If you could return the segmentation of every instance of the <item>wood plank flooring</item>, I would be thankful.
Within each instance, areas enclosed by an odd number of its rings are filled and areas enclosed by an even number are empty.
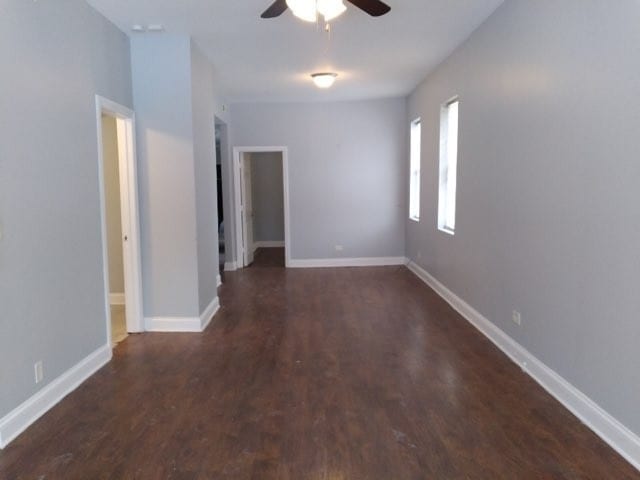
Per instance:
[[[258,248],[254,255],[254,260],[250,267],[258,268],[285,267],[285,252],[284,248],[277,248]]]
[[[205,334],[155,334],[131,335],[115,349],[115,359],[0,453],[0,480],[188,479],[383,480],[419,479],[510,480],[640,479],[640,474],[569,413],[404,267],[298,270],[263,267],[225,274],[221,295],[222,308]]]

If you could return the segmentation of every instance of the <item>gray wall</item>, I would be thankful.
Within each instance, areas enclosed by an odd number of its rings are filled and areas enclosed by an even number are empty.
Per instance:
[[[148,34],[135,36],[131,40],[134,105],[136,111],[139,181],[144,299],[144,312],[146,317],[161,316],[190,317],[199,316],[196,212],[192,102],[191,63],[191,40],[185,36]]]
[[[218,251],[216,181],[214,126],[216,115],[225,117],[220,99],[216,94],[213,67],[186,35],[136,35],[131,42],[134,103],[137,122],[140,201],[142,229],[142,252],[145,317],[198,317],[217,295]]]
[[[287,146],[289,150],[289,170],[292,259],[311,259],[404,256],[405,244],[404,212],[406,208],[405,156],[406,150],[406,99],[384,99],[367,101],[326,103],[258,104],[236,104],[231,107],[231,140],[233,146]],[[335,245],[344,245],[344,252],[336,252]]]
[[[284,211],[282,154],[277,152],[248,153],[251,163],[251,178],[253,209],[253,225],[254,241],[284,241]]]
[[[457,294],[635,432],[640,435],[640,295],[640,204],[638,197],[640,136],[640,28],[640,4],[635,0],[604,1],[588,0],[545,1],[513,0],[505,3],[480,29],[410,96],[407,122],[418,116],[422,117],[423,138],[421,223],[407,222],[407,254]],[[456,94],[460,95],[460,144],[457,229],[455,237],[437,231],[438,126],[440,104]],[[522,327],[510,321],[514,308],[522,312]]]
[[[26,2],[22,0],[3,0],[0,18],[0,56],[4,64],[0,101],[0,223],[3,229],[0,246],[0,418],[41,388],[97,349],[107,344],[99,195],[97,129],[94,97],[96,93],[131,107],[129,44],[127,37],[81,0]],[[34,362],[44,362],[44,382],[36,386],[34,382]]]
[[[215,105],[213,67],[193,43],[191,49],[192,77],[193,131],[194,164],[196,203],[199,307],[201,314],[213,299],[217,297],[218,253],[216,161],[215,142]]]
[[[103,115],[102,120],[103,152],[103,162],[105,193],[105,208],[107,231],[110,293],[124,293],[124,276],[123,253],[121,219],[121,208],[117,127],[115,117]]]

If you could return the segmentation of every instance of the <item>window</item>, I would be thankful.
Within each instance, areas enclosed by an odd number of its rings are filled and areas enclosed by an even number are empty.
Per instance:
[[[421,121],[419,118],[411,122],[410,137],[410,189],[409,216],[411,220],[419,221],[420,215],[420,191],[421,169]]]
[[[454,235],[456,223],[456,199],[457,177],[458,137],[459,100],[455,98],[443,105],[441,112],[440,137],[440,164],[439,187],[438,224],[438,229]]]

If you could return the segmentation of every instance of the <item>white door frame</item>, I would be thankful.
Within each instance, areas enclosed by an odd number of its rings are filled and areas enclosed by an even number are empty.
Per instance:
[[[243,204],[241,196],[242,189],[240,187],[242,179],[240,173],[240,166],[243,153],[265,153],[276,152],[282,154],[283,170],[284,223],[285,237],[285,267],[289,268],[291,261],[290,216],[289,193],[289,185],[288,148],[283,146],[270,147],[233,147],[234,204],[236,257],[236,264],[237,268],[242,268],[246,266],[244,260],[244,252],[241,209]]]
[[[97,128],[100,205],[104,281],[105,287],[105,307],[107,323],[106,327],[108,343],[111,344],[111,313],[109,295],[109,273],[105,195],[102,125],[102,115],[106,114],[116,119],[117,126],[122,224],[126,319],[128,332],[132,333],[144,331],[144,323],[142,293],[141,254],[136,153],[135,132],[135,115],[133,111],[121,105],[100,96],[96,94],[96,116]]]

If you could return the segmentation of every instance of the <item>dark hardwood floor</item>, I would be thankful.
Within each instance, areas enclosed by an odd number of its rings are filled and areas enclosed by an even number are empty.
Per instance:
[[[285,267],[285,249],[277,247],[275,248],[258,248],[254,255],[254,260],[250,267],[258,268]]]
[[[188,479],[387,480],[414,479],[507,479],[511,480],[640,479],[637,472],[542,389],[405,268],[289,270],[264,267],[227,274],[221,292],[222,308],[205,334],[133,334],[115,349],[115,359],[0,453],[0,480]]]

